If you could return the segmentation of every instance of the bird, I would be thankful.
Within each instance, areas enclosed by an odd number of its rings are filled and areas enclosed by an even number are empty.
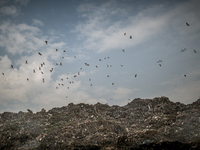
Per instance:
[[[45,65],[45,63],[43,61],[43,65]]]
[[[68,79],[68,78],[69,77],[65,78]]]
[[[73,57],[76,58],[76,56]]]
[[[60,86],[60,83],[57,84]]]
[[[123,52],[126,52],[124,51],[126,50],[122,49]]]
[[[61,80],[63,81],[62,77]]]
[[[197,53],[195,49],[194,52],[195,53]]]
[[[55,64],[58,65],[58,63]]]
[[[91,79],[88,80],[91,81]]]
[[[58,89],[58,87],[55,88]]]
[[[108,59],[110,58],[108,57],[107,57]]]
[[[66,52],[64,49],[63,52]]]
[[[109,77],[109,75],[106,76]]]
[[[69,87],[68,88],[69,90]]]
[[[78,75],[80,75],[80,72],[78,72]]]
[[[109,67],[109,65],[106,66]]]
[[[92,87],[92,84],[91,85]]]
[[[82,70],[82,68],[79,69]]]
[[[186,75],[183,76],[186,77]]]
[[[109,66],[112,67],[112,65]]]
[[[42,71],[40,72],[43,74],[44,74]]]
[[[27,77],[27,81],[29,81],[29,79]]]
[[[130,39],[132,39],[132,36],[130,36]]]
[[[181,52],[183,52],[187,49],[185,48],[182,50],[181,48]]]
[[[41,70],[41,68],[39,66],[39,70]]]
[[[137,74],[135,74],[135,77],[137,77]]]
[[[39,51],[38,54],[42,56],[42,55]]]
[[[47,45],[48,42],[49,41],[45,41]]]
[[[106,59],[106,57],[103,58]]]
[[[74,78],[78,76],[76,75],[74,75]]]
[[[74,83],[74,81],[71,82]]]
[[[68,98],[68,96],[65,97]]]
[[[157,63],[161,62],[162,64],[162,60],[158,60],[160,61],[157,61]]]
[[[125,37],[126,33],[124,33],[124,35]]]
[[[186,25],[189,26],[190,26],[190,24],[186,22]]]
[[[63,59],[65,58],[63,57],[62,57]]]
[[[41,64],[41,67],[43,67],[43,64]]]
[[[27,59],[25,63],[28,64]]]
[[[161,64],[158,65],[161,67]]]
[[[99,61],[102,61],[100,58]]]
[[[114,83],[111,84],[114,85]]]
[[[2,73],[3,75],[5,74],[3,73]]]
[[[98,66],[96,64],[96,68],[98,68]]]
[[[120,66],[123,67],[123,65]]]
[[[58,49],[56,49],[56,51],[57,53]]]
[[[13,65],[11,65],[12,70],[13,69]]]
[[[35,69],[33,71],[35,74]]]
[[[43,79],[43,84],[44,82],[44,77]]]
[[[64,84],[60,84],[63,86],[64,86]]]
[[[60,66],[62,66],[62,63],[60,61]]]

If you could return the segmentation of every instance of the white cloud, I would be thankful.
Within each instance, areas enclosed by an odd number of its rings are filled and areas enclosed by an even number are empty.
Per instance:
[[[18,12],[18,8],[17,10],[16,6],[10,5],[12,6],[4,6],[0,8],[0,13],[3,13],[5,15],[16,15]]]

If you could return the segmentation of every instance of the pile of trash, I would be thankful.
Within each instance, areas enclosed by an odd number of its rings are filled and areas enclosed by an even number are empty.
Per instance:
[[[17,113],[5,112],[0,116],[0,149],[9,150],[23,150],[27,149],[38,150],[52,150],[56,149],[69,150],[75,149],[80,150],[119,150],[160,149],[192,149],[190,150],[200,149],[200,99],[191,104],[185,105],[179,102],[174,103],[166,97],[159,97],[152,99],[142,99],[138,98],[133,100],[129,103],[122,107],[115,105],[111,106],[99,103],[92,105],[82,103],[76,104],[71,103],[60,108],[53,108],[47,112],[44,108],[40,112],[34,113],[28,109],[28,112],[21,111]]]

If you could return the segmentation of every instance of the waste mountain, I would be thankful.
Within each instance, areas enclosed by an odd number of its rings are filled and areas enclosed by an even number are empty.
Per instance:
[[[0,124],[0,149],[7,150],[23,150],[27,149],[38,150],[85,150],[134,150],[145,149],[158,150],[156,149],[175,150],[182,149],[195,150],[200,149],[200,99],[193,103],[186,105],[179,102],[174,103],[166,97],[159,97],[152,99],[144,99],[136,98],[126,105],[122,107],[115,105],[111,106],[99,103],[92,105],[82,103],[78,104],[71,103],[66,106],[59,108],[54,108],[46,112],[43,108],[40,112],[34,113],[28,109],[28,112],[21,111],[17,113],[7,112],[1,113]]]

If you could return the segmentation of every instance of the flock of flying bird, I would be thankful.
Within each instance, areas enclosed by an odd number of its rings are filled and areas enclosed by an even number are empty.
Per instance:
[[[40,64],[39,69],[40,70],[42,70],[42,68],[45,64],[44,62]],[[56,85],[56,89],[58,89],[58,86],[65,86],[64,85],[63,83],[58,83],[58,85],[57,87]],[[160,68],[161,66],[162,60],[158,60],[157,63],[159,63]],[[55,64],[58,65],[62,66],[62,62],[58,63]],[[183,52],[187,49],[185,48],[180,50],[182,51],[180,52]],[[69,85],[70,84],[74,83],[74,81],[69,81]],[[45,79],[43,78],[42,77],[42,82],[45,83]],[[42,56],[42,53],[40,52],[37,53],[41,56]],[[51,68],[50,71],[52,73],[54,68]],[[36,73],[36,71],[37,70],[33,69],[33,73]],[[186,22],[186,25],[189,26],[190,26],[190,24]],[[11,63],[11,68],[13,69],[14,67]],[[107,65],[107,67],[112,67],[112,65]],[[25,64],[28,64],[28,62],[26,59]],[[87,63],[84,64],[87,66],[89,66],[89,64]],[[125,51],[123,48],[122,51],[123,52],[125,53]],[[195,51],[194,49],[194,53],[197,53],[196,49]],[[109,57],[104,57],[105,60],[106,58],[109,59]],[[45,41],[46,44],[48,44],[48,41]],[[65,79],[61,78],[61,82],[62,81]],[[130,39],[132,39],[132,37],[130,34]],[[74,75],[74,78],[78,76],[76,75]],[[42,74],[45,74],[43,73],[45,72],[41,71]],[[126,33],[124,33],[124,36],[126,36]],[[102,61],[102,59],[99,59],[99,61]],[[80,72],[78,72],[78,75],[80,75]],[[135,74],[135,77],[137,77],[137,74]],[[29,81],[29,78],[27,78],[27,81]],[[59,49],[56,49],[56,53],[58,50]],[[66,52],[64,49],[63,52]],[[93,86],[91,83],[90,86]],[[96,67],[97,68],[98,68],[97,64]],[[112,99],[114,98],[110,98],[110,100]],[[76,58],[76,56],[73,57]],[[123,65],[120,66],[123,67]],[[82,68],[79,69],[82,70]],[[4,73],[1,74],[4,75]],[[109,75],[106,76],[109,77]],[[185,75],[184,75],[185,77],[187,76]],[[68,79],[68,77],[65,78]],[[88,80],[91,81],[91,79]],[[114,85],[114,83],[111,84]],[[68,87],[67,87],[68,89],[70,88]],[[67,95],[66,98],[68,98]],[[64,58],[63,56],[62,58]],[[130,100],[129,98],[128,100]]]

